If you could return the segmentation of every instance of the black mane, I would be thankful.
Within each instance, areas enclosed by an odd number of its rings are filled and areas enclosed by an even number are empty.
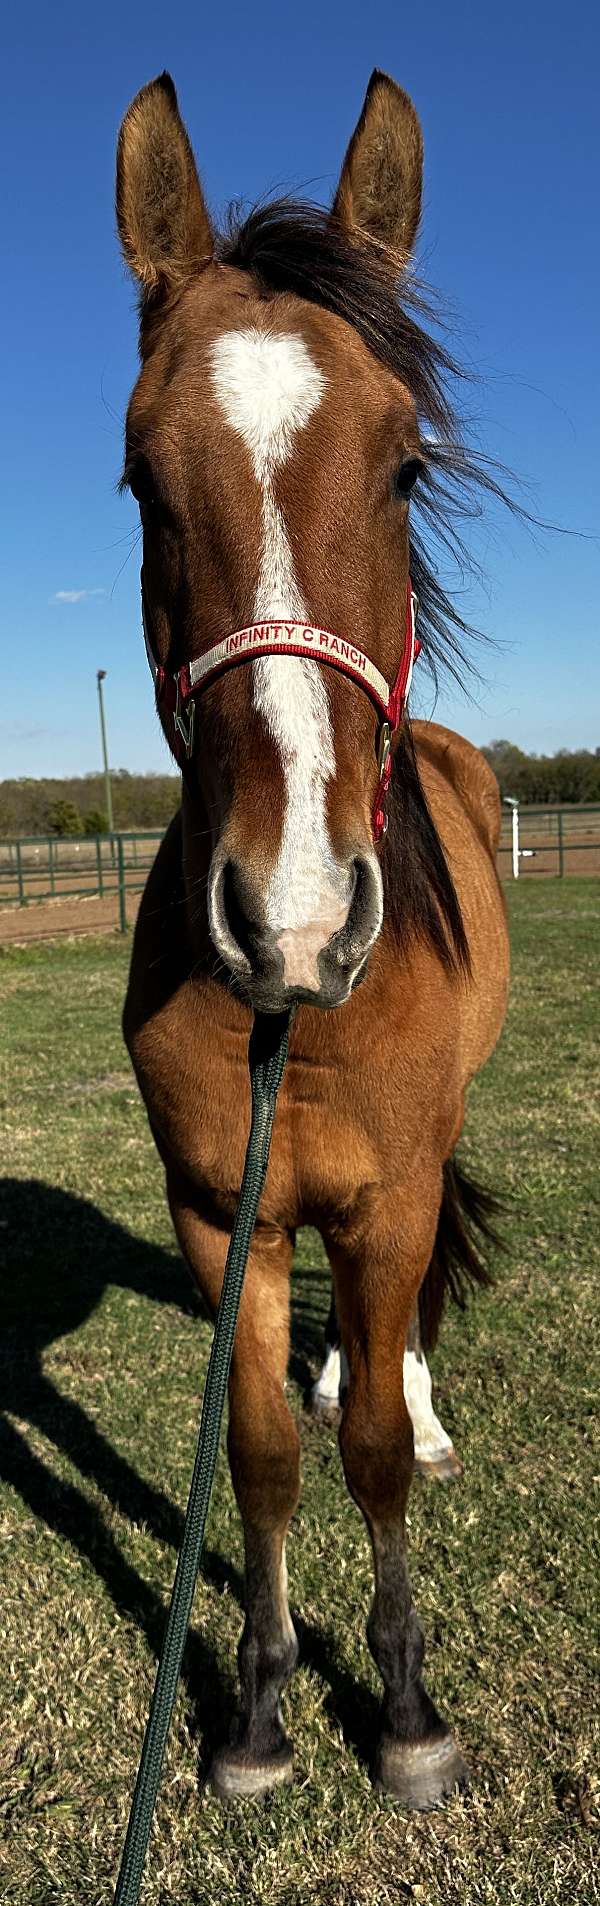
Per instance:
[[[461,534],[460,523],[480,514],[484,494],[498,498],[514,512],[518,507],[504,489],[494,466],[465,443],[454,393],[466,376],[444,345],[424,325],[435,320],[433,300],[407,267],[401,272],[386,250],[363,234],[354,236],[324,209],[284,199],[255,209],[245,219],[231,220],[228,234],[219,241],[220,260],[249,272],[264,295],[290,292],[330,310],[354,327],[374,356],[408,387],[416,404],[427,463],[411,506],[411,518],[421,519],[421,528],[410,527],[410,572],[419,600],[419,635],[425,660],[437,689],[439,667],[449,671],[461,685],[473,666],[464,650],[463,639],[475,634],[444,587],[436,565],[435,546],[456,562],[461,581],[473,564]],[[390,827],[382,864],[389,914],[402,940],[415,928],[426,935],[446,964],[468,965],[468,951],[458,900],[420,782],[410,732],[406,724],[396,752],[390,797]]]
[[[493,495],[514,511],[518,507],[505,491],[492,463],[466,445],[453,389],[467,382],[467,375],[441,342],[424,327],[437,317],[433,299],[408,268],[399,273],[396,260],[365,234],[354,236],[325,209],[284,199],[255,209],[243,222],[231,223],[228,235],[218,242],[222,261],[250,272],[264,293],[291,292],[337,314],[356,330],[374,356],[408,387],[416,404],[426,457],[426,471],[412,503],[412,513],[457,563],[461,579],[473,565],[458,524],[481,514],[483,494]],[[411,573],[419,598],[419,638],[435,685],[439,666],[450,671],[461,686],[473,667],[460,642],[475,633],[441,584],[434,558],[418,529],[411,530]]]

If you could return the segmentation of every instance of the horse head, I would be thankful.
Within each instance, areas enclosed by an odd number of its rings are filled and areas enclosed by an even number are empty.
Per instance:
[[[128,408],[124,480],[139,503],[143,530],[143,587],[147,641],[164,732],[183,769],[184,868],[191,936],[198,950],[208,931],[219,958],[255,1007],[277,1011],[301,999],[327,1007],[343,1002],[363,976],[383,920],[383,887],[378,840],[384,828],[383,800],[415,646],[410,618],[409,498],[425,464],[415,396],[402,377],[402,353],[382,349],[373,321],[383,302],[399,325],[396,285],[414,243],[421,202],[422,140],[416,112],[405,92],[376,72],[346,156],[331,212],[284,203],[258,211],[226,242],[214,234],[171,79],[166,74],[138,93],[122,124],[118,152],[117,209],[123,252],[141,287],[141,371]]]

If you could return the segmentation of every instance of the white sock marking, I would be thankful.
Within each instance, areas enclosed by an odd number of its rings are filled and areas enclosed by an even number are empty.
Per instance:
[[[327,783],[336,770],[328,699],[321,671],[311,662],[292,657],[265,657],[253,663],[255,704],[278,746],[286,775],[287,803],[279,855],[267,895],[267,921],[278,933],[288,982],[319,988],[318,953],[346,916],[349,897],[342,889],[326,823],[325,802]],[[256,622],[273,619],[309,620],[298,583],[285,524],[274,493],[273,474],[290,456],[295,435],[307,422],[324,395],[325,380],[300,336],[271,334],[251,329],[226,333],[215,341],[212,352],[214,388],[228,422],[245,441],[262,491],[263,547],[260,572],[252,616]]]
[[[325,1361],[320,1374],[314,1386],[313,1395],[320,1400],[337,1406],[339,1402],[341,1377],[341,1349],[327,1345]]]
[[[406,1351],[403,1362],[403,1378],[405,1398],[413,1426],[415,1457],[423,1461],[429,1461],[451,1450],[454,1446],[433,1409],[431,1376],[424,1356],[418,1357],[413,1351]],[[327,1404],[338,1405],[348,1382],[348,1366],[343,1349],[327,1345],[324,1365],[313,1389],[313,1395]]]
[[[433,1457],[452,1449],[452,1443],[433,1409],[431,1376],[424,1356],[418,1357],[414,1351],[405,1351],[403,1369],[404,1394],[413,1427],[415,1450],[415,1457],[425,1461],[431,1461]]]
[[[288,1596],[288,1575],[286,1557],[286,1546],[284,1541],[282,1549],[279,1587],[280,1601],[280,1613],[283,1633],[288,1640],[295,1639],[295,1632],[290,1614]]]

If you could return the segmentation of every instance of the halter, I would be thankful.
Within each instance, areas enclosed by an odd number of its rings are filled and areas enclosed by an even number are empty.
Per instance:
[[[141,570],[142,617],[147,657],[154,682],[157,705],[163,704],[173,717],[175,731],[174,750],[180,765],[193,756],[195,733],[195,696],[227,668],[268,655],[296,655],[337,668],[365,691],[380,716],[376,745],[379,778],[372,814],[373,841],[378,842],[387,832],[386,800],[391,777],[392,762],[391,743],[401,723],[409,691],[413,666],[421,647],[415,633],[418,604],[409,576],[407,584],[404,641],[399,667],[391,688],[374,663],[356,645],[326,630],[312,625],[284,620],[258,623],[218,639],[198,657],[171,675],[156,661],[150,637],[150,622]]]

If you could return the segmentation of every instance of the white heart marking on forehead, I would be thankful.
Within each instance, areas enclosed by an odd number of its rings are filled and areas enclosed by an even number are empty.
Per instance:
[[[242,437],[250,452],[258,480],[263,482],[277,465],[284,463],[290,453],[295,433],[305,425],[320,402],[325,389],[325,378],[314,362],[301,336],[269,333],[251,328],[224,334],[216,340],[212,352],[214,387],[228,422]]]

